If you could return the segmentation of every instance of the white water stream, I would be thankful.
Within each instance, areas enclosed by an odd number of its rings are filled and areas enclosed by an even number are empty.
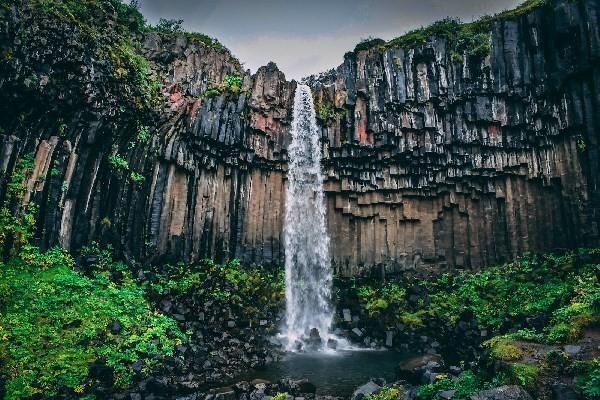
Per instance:
[[[325,209],[321,168],[321,146],[311,90],[307,85],[298,85],[295,95],[292,128],[292,141],[288,149],[289,158],[287,197],[284,236],[285,246],[286,298],[286,324],[282,333],[287,340],[286,346],[287,350],[296,350],[301,343],[319,349],[325,348],[329,338],[333,315],[331,299],[332,276],[329,253],[329,238],[327,234],[325,222]],[[316,337],[314,329],[312,339],[309,332],[314,328],[318,329],[321,341]]]

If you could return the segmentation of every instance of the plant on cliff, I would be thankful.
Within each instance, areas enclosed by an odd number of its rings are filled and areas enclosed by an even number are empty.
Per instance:
[[[547,4],[548,0],[527,0],[515,9],[502,12],[492,16],[485,16],[476,21],[469,23],[463,23],[458,19],[449,17],[434,23],[426,27],[417,28],[387,42],[380,39],[369,38],[362,41],[355,47],[354,53],[377,47],[384,49],[391,48],[402,48],[407,50],[426,44],[431,37],[446,39],[453,60],[458,61],[462,60],[463,54],[476,57],[483,58],[491,53],[491,32],[492,26],[495,22],[517,17]]]
[[[235,95],[241,92],[243,82],[243,78],[238,75],[230,75],[225,76],[222,83],[218,84],[212,85],[208,88],[204,94],[205,97],[209,98],[221,95],[222,94],[230,93]]]
[[[117,154],[113,154],[115,155],[110,155],[108,159],[111,166],[118,170],[120,170],[125,171],[129,169],[129,165],[128,162],[124,158]]]
[[[578,385],[585,396],[591,399],[596,399],[600,398],[600,357],[597,357],[592,360],[587,362],[580,362],[575,365],[575,368],[579,373],[576,380]]]
[[[20,249],[27,244],[33,233],[35,226],[35,216],[37,212],[37,207],[34,203],[30,203],[23,207],[21,203],[26,190],[26,185],[27,181],[31,176],[34,166],[34,159],[33,154],[28,154],[19,160],[7,185],[5,203],[0,209],[0,250],[4,250],[3,257],[13,256],[22,250]]]

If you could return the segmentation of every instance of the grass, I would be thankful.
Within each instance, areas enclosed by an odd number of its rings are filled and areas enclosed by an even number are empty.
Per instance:
[[[173,355],[173,347],[185,338],[173,320],[152,310],[141,288],[128,276],[119,284],[110,281],[106,272],[88,277],[74,271],[74,262],[68,254],[57,248],[41,253],[32,247],[19,258],[0,265],[0,356],[2,373],[7,376],[6,399],[23,399],[42,394],[46,397],[87,394],[94,384],[89,375],[90,365],[97,363],[107,366],[111,372],[110,383],[121,389],[131,385],[136,377],[131,368],[132,364],[139,361],[143,362],[142,375],[148,375],[159,366],[158,357]],[[117,321],[122,329],[118,332],[111,331],[109,326]]]
[[[398,48],[409,49],[426,44],[431,37],[446,39],[450,45],[451,55],[454,60],[460,60],[464,54],[481,58],[489,55],[491,47],[491,31],[493,24],[499,21],[516,18],[546,4],[550,0],[526,0],[521,5],[514,9],[502,12],[492,16],[485,16],[476,21],[469,23],[462,23],[459,19],[447,17],[428,26],[412,30],[403,35],[386,42],[381,39],[370,38],[363,41],[354,48],[355,53],[373,48]]]

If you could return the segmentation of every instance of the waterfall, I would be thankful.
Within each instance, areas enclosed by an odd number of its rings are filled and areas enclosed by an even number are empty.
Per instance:
[[[287,350],[298,349],[299,343],[315,348],[323,348],[329,338],[333,315],[331,300],[332,277],[329,253],[329,240],[325,224],[325,211],[321,165],[321,147],[311,89],[305,85],[298,85],[295,94],[291,134],[293,138],[288,149],[289,159],[287,176],[288,182],[284,236],[285,240],[286,306],[286,323],[283,334],[287,339]],[[316,335],[315,327],[321,337]]]

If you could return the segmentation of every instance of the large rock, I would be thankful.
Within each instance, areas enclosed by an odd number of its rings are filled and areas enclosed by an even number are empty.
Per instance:
[[[502,386],[497,388],[481,391],[474,395],[469,398],[472,400],[532,400],[532,398],[525,389],[520,386]]]
[[[416,384],[423,383],[423,378],[426,376],[431,376],[431,374],[437,372],[443,365],[443,360],[439,355],[431,354],[426,354],[424,355],[415,356],[401,362],[397,367],[396,371],[398,378],[403,379],[411,383]]]
[[[351,400],[360,400],[364,398],[365,396],[374,394],[380,391],[382,387],[378,385],[374,382],[370,381],[365,384],[357,388],[353,393],[351,397]]]
[[[496,264],[524,252],[595,245],[600,237],[600,185],[598,171],[599,90],[597,82],[600,51],[596,3],[558,0],[525,15],[493,24],[489,57],[456,57],[450,42],[436,37],[413,49],[375,48],[349,53],[335,72],[312,84],[323,145],[323,162],[332,264],[338,274],[355,275],[375,267],[409,276]],[[81,46],[80,37],[69,25],[48,29],[20,9],[21,0],[5,11],[4,42],[17,51],[7,61],[2,82],[22,82],[26,71],[51,71],[40,79],[40,85],[71,75],[71,90],[40,90],[40,98],[21,99],[23,92],[4,85],[0,93],[3,129],[0,139],[0,200],[4,201],[16,162],[28,153],[34,154],[34,166],[23,201],[39,204],[38,228],[41,247],[60,245],[74,251],[93,241],[109,241],[132,261],[141,262],[239,258],[246,263],[283,265],[283,223],[285,215],[285,188],[294,87],[273,62],[251,75],[226,51],[183,36],[147,33],[138,44],[161,85],[163,101],[148,118],[148,138],[142,143],[133,136],[138,127],[115,122],[122,99],[109,97],[113,74],[90,52],[95,46]],[[206,95],[210,85],[222,83],[227,75],[239,75],[243,81],[241,92]],[[127,172],[115,167],[107,160],[116,153],[128,163]],[[132,171],[144,176],[143,182],[130,179]],[[18,46],[8,41],[18,37],[26,41]]]

